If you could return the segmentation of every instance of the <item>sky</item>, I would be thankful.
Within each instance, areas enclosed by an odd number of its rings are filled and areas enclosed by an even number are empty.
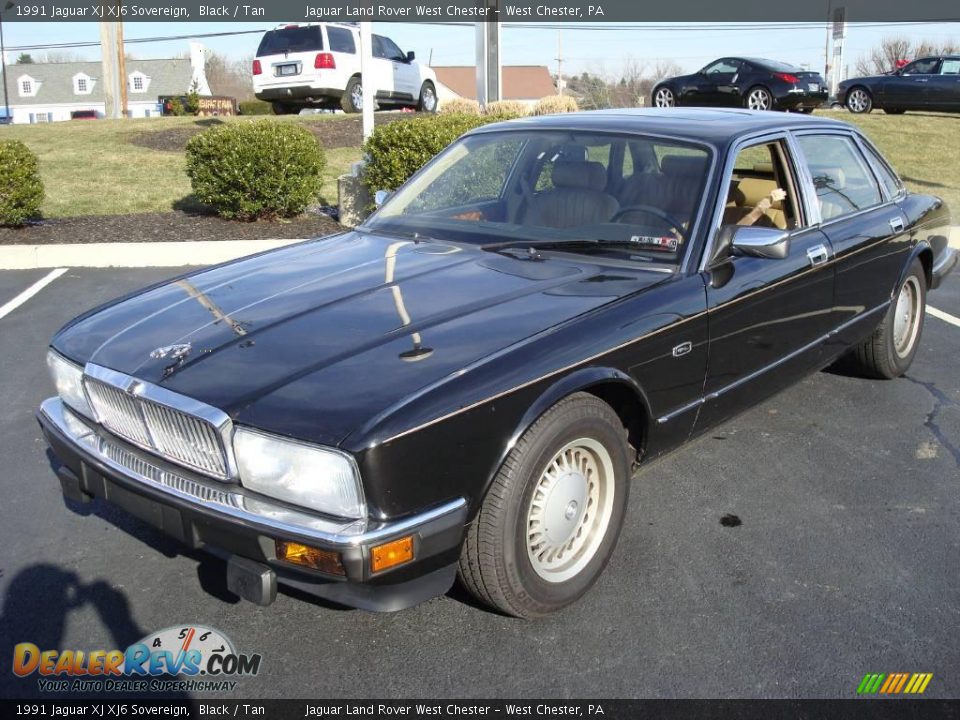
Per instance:
[[[688,23],[682,29],[651,27],[612,30],[599,22],[592,26],[562,30],[543,28],[514,28],[503,24],[501,60],[503,64],[543,64],[556,73],[559,37],[562,48],[564,74],[594,73],[617,78],[628,60],[650,65],[659,60],[673,60],[686,72],[693,72],[716,58],[729,55],[766,57],[823,70],[826,33],[825,26],[800,25],[787,29],[772,29],[761,24],[742,30],[708,28],[702,24]],[[414,50],[422,63],[431,60],[434,65],[474,65],[474,29],[470,26],[445,26],[411,23],[374,23],[374,31],[390,36],[403,50]],[[938,23],[877,26],[849,24],[844,63],[852,70],[858,56],[892,34],[936,41],[960,40],[960,23]],[[99,40],[98,23],[38,23],[8,22],[3,25],[8,61],[13,62],[19,52],[12,49],[19,46]],[[126,23],[125,39],[267,29],[266,23]],[[201,40],[211,50],[239,59],[253,56],[260,38],[259,33]],[[161,58],[182,55],[187,49],[187,39],[128,45],[128,52],[139,58]],[[63,50],[86,59],[99,60],[99,47]],[[46,50],[31,50],[35,58],[42,57]]]

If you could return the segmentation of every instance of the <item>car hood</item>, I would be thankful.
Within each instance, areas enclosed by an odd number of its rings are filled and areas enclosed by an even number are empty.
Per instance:
[[[68,325],[54,340],[54,347],[77,362],[91,362],[167,388],[222,409],[237,422],[320,443],[336,445],[367,420],[427,385],[434,384],[499,350],[670,276],[660,272],[637,270],[611,272],[583,257],[583,261],[514,259],[473,248],[437,242],[419,243],[352,231],[336,237],[310,241],[182,277],[108,305]]]

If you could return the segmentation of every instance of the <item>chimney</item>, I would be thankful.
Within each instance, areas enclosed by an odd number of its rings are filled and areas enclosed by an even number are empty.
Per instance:
[[[191,65],[195,75],[199,73],[205,73],[205,48],[197,41],[190,41],[190,55]]]

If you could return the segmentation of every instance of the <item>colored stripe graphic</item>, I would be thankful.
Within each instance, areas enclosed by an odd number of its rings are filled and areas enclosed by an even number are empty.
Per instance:
[[[857,695],[880,694],[892,695],[897,694],[923,694],[933,677],[933,673],[893,673],[889,674],[877,673],[866,673],[857,688]]]

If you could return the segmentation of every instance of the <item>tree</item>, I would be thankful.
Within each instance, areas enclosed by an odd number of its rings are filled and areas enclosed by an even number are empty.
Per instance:
[[[899,63],[927,56],[954,54],[960,51],[960,44],[951,40],[940,42],[928,40],[911,41],[909,38],[901,36],[889,36],[883,38],[880,44],[860,56],[855,63],[855,71],[857,75],[873,75],[887,73],[897,69]]]
[[[34,64],[34,61],[32,57],[29,53],[22,53],[17,57],[16,64]]]

